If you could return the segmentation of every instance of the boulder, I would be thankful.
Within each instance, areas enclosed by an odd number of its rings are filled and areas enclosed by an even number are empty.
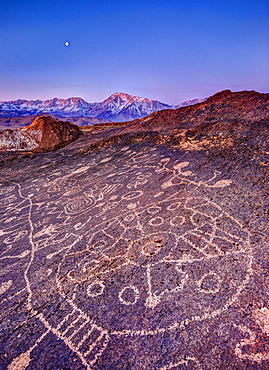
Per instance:
[[[11,130],[9,129],[3,132],[0,136],[0,150],[9,151],[25,151],[42,152],[53,151],[65,146],[78,138],[82,133],[79,127],[70,122],[65,122],[49,116],[43,116],[39,117],[36,117],[29,126],[18,129]]]

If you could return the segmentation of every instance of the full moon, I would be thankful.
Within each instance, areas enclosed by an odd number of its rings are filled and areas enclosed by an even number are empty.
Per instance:
[[[66,47],[68,47],[70,43],[67,41],[64,43]]]

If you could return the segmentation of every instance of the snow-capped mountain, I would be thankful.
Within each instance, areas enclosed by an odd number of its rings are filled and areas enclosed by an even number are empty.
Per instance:
[[[0,117],[19,117],[40,114],[50,114],[59,117],[88,117],[110,121],[126,121],[144,117],[156,111],[167,109],[175,109],[183,106],[195,104],[206,99],[196,99],[187,101],[177,105],[169,105],[158,101],[134,96],[123,93],[115,93],[102,102],[89,103],[81,98],[75,97],[64,99],[53,98],[53,99],[43,101],[39,100],[30,100],[0,101]]]
[[[124,93],[115,93],[101,103],[96,103],[89,108],[87,112],[87,116],[93,117],[104,118],[115,121],[123,121],[130,120],[143,117],[148,115],[153,112],[165,109],[171,109],[170,105],[162,103],[158,101],[152,100],[147,99],[129,95]]]
[[[199,103],[201,103],[207,99],[208,98],[205,98],[201,99],[193,99],[185,101],[177,105],[173,105],[172,107],[173,109],[177,109],[183,107],[193,105]]]
[[[65,117],[80,116],[84,116],[86,111],[93,105],[87,102],[81,98],[73,98],[63,99],[54,98],[52,99],[43,101],[39,100],[29,100],[31,101],[23,100],[10,101],[4,102],[0,101],[0,117],[6,117],[25,116],[43,113],[56,114]]]

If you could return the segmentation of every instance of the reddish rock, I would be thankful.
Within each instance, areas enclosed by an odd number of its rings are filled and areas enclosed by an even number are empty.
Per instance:
[[[0,150],[13,151],[27,151],[42,152],[53,151],[65,146],[78,138],[82,133],[78,126],[69,122],[65,122],[48,116],[36,117],[29,126],[19,129],[11,130],[7,130],[2,134],[0,136]]]

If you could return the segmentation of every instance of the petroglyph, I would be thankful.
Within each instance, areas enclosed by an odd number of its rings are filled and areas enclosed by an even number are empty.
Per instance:
[[[202,366],[201,365],[197,359],[193,357],[185,357],[187,358],[183,359],[182,360],[175,363],[170,364],[161,368],[160,370],[166,370],[182,368],[181,366],[179,365],[181,365],[185,366],[183,368],[186,369],[198,370],[202,370]]]
[[[253,362],[257,362],[259,363],[263,361],[269,360],[269,353],[265,349],[264,343],[269,342],[269,308],[265,307],[254,309],[253,318],[256,323],[262,331],[263,335],[267,335],[267,342],[265,339],[261,340],[261,333],[260,333],[242,325],[238,325],[237,328],[244,334],[244,338],[236,345],[235,350],[235,354],[241,359],[249,360]]]
[[[219,179],[221,173],[215,172],[207,179],[200,180],[190,168],[190,162],[176,161],[166,157],[161,159],[153,153],[134,153],[126,146],[120,154],[126,156],[124,164],[118,165],[119,159],[112,157],[118,153],[112,151],[103,158],[96,157],[93,162],[88,164],[83,161],[70,171],[60,166],[58,172],[47,172],[34,183],[15,184],[10,182],[1,192],[5,208],[0,237],[7,247],[4,257],[24,263],[24,269],[20,273],[27,290],[27,309],[41,321],[46,333],[52,333],[74,352],[88,370],[98,368],[98,363],[113,338],[154,336],[179,330],[187,323],[195,323],[218,316],[236,301],[252,275],[252,252],[249,233],[239,221],[199,191],[205,188],[209,190],[231,185],[231,180]],[[163,370],[181,368],[202,369],[199,362],[193,355],[158,367]],[[29,349],[10,364],[9,369],[24,368],[31,362]],[[40,312],[48,296],[56,300],[60,308],[56,310],[46,308]],[[7,294],[13,286],[12,279],[5,279],[0,287],[0,294]],[[242,342],[236,349],[236,355],[240,357]],[[36,347],[45,337],[44,332],[37,342]],[[209,304],[213,296],[217,304]],[[21,218],[19,230],[17,216]]]
[[[136,303],[139,298],[139,290],[134,286],[125,286],[119,293],[119,299],[121,302],[122,303],[126,305],[133,305]]]
[[[253,315],[255,320],[260,327],[263,331],[265,333],[268,335],[269,335],[269,310],[267,307],[263,307],[255,310]]]
[[[8,370],[24,370],[27,368],[31,361],[30,354],[31,351],[29,350],[26,352],[21,354],[19,357],[12,361],[12,363],[8,366]]]
[[[31,356],[30,358],[31,353],[38,345],[48,333],[50,331],[47,331],[41,335],[35,343],[28,351],[24,352],[19,356],[12,361],[8,366],[8,370],[24,370],[27,368],[31,361]]]
[[[8,280],[10,281],[5,282],[0,285],[0,295],[6,292],[12,285],[12,280]]]

